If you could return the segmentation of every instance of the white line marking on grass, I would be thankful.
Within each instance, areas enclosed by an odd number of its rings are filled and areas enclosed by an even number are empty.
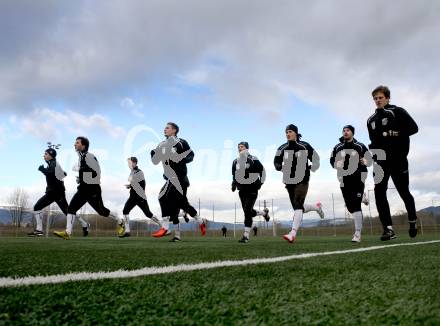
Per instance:
[[[231,260],[192,264],[186,264],[158,267],[148,267],[140,269],[127,271],[128,270],[119,270],[111,272],[85,272],[64,274],[48,276],[31,276],[20,278],[0,278],[0,288],[11,287],[16,287],[34,285],[38,285],[55,284],[78,281],[86,281],[112,279],[131,278],[144,276],[203,270],[226,267],[243,266],[274,263],[292,260],[324,256],[365,252],[395,247],[421,245],[440,243],[440,239],[431,241],[375,246],[353,249],[323,252],[297,254],[277,257],[248,259],[244,260]]]

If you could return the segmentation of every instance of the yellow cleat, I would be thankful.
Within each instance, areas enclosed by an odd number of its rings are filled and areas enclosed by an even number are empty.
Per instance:
[[[65,240],[70,240],[70,235],[65,231],[54,231],[53,234],[58,237],[63,238]]]
[[[119,237],[124,237],[125,233],[125,227],[124,223],[120,223],[122,224],[118,224],[117,229],[117,233]]]

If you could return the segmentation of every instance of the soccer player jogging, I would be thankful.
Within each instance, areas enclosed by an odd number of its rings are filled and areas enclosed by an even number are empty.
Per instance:
[[[355,232],[351,242],[359,243],[361,240],[361,236],[363,217],[361,207],[362,204],[366,178],[368,173],[367,166],[371,164],[371,155],[366,146],[358,141],[354,138],[355,128],[350,125],[343,126],[342,137],[338,140],[340,141],[333,149],[330,159],[330,163],[333,168],[337,169],[337,176],[340,183],[340,186],[347,209],[353,217],[355,225]]]
[[[249,242],[249,237],[253,222],[253,217],[258,216],[263,216],[266,221],[270,220],[268,208],[265,208],[261,211],[255,211],[254,206],[258,196],[258,192],[265,180],[265,171],[263,166],[257,157],[253,156],[248,152],[249,148],[249,144],[246,142],[240,142],[238,145],[238,150],[239,154],[238,158],[233,161],[232,168],[232,191],[239,190],[239,196],[244,214],[245,218],[244,223],[244,233],[242,237],[239,241],[241,243],[245,243]]]
[[[57,153],[56,149],[58,149],[60,145],[53,145],[49,143],[49,147],[45,150],[43,158],[47,166],[42,165],[37,169],[45,175],[47,186],[45,195],[40,198],[35,205],[33,213],[36,222],[36,226],[34,231],[28,234],[28,236],[35,237],[43,236],[43,215],[42,210],[53,203],[56,202],[59,207],[64,214],[67,215],[68,204],[66,198],[65,192],[64,179],[67,175],[56,160]],[[88,236],[88,223],[81,219],[81,222],[83,226],[83,235]]]
[[[100,182],[100,176],[101,172],[99,164],[96,158],[93,154],[88,152],[89,146],[89,140],[84,137],[77,137],[74,146],[79,156],[78,169],[79,175],[77,179],[78,185],[77,191],[73,197],[69,205],[68,210],[66,227],[66,231],[56,231],[53,233],[57,236],[67,240],[70,239],[77,211],[80,210],[87,202],[100,215],[106,217],[110,217],[118,222],[117,232],[119,237],[125,234],[124,221],[110,214],[110,210],[105,207],[103,203]]]
[[[129,197],[124,206],[123,211],[124,218],[125,232],[121,237],[129,237],[130,235],[129,215],[132,210],[135,206],[139,207],[145,215],[161,227],[162,226],[161,222],[150,210],[145,192],[146,183],[144,175],[141,169],[138,168],[138,161],[136,157],[130,157],[128,160],[128,165],[131,171],[128,180],[130,184],[126,185],[127,189],[130,189]]]
[[[294,212],[292,227],[291,231],[282,237],[291,244],[296,240],[296,236],[303,219],[304,209],[304,204],[308,191],[310,176],[310,171],[315,172],[319,167],[319,156],[312,146],[306,142],[300,140],[302,136],[298,132],[298,127],[290,123],[285,130],[287,142],[278,148],[274,161],[275,170],[283,172],[283,181],[288,192],[291,204],[293,208]]]
[[[187,197],[187,190],[190,184],[187,174],[187,164],[193,161],[194,153],[190,147],[186,140],[177,137],[180,128],[174,122],[168,122],[164,130],[165,140],[160,143],[151,153],[152,162],[156,165],[162,162],[164,173],[163,177],[166,181],[159,194],[159,202],[161,207],[162,217],[162,227],[152,235],[155,237],[162,237],[170,234],[169,227],[169,221],[173,222],[174,226],[174,236],[171,241],[176,242],[181,240],[179,221],[179,213],[181,209],[188,214],[198,222],[202,235],[206,235],[206,221],[200,217],[198,213],[194,207],[189,204]]]
[[[376,105],[375,113],[369,117],[367,124],[369,135],[371,142],[369,146],[374,158],[374,168],[375,186],[374,191],[377,208],[384,231],[381,237],[382,241],[395,239],[396,235],[393,229],[389,204],[387,198],[387,191],[389,178],[391,177],[396,188],[405,205],[407,211],[409,224],[409,237],[414,238],[417,234],[417,229],[416,225],[417,217],[414,199],[409,190],[409,176],[407,154],[408,156],[410,145],[410,137],[418,132],[418,126],[406,110],[400,107],[390,104],[390,91],[388,87],[384,86],[379,86],[371,92]]]
[[[33,214],[36,222],[36,226],[34,231],[28,234],[28,236],[43,236],[43,215],[42,210],[54,202],[56,202],[63,213],[67,215],[67,210],[68,204],[66,200],[64,182],[63,180],[67,175],[62,169],[56,160],[57,153],[54,146],[49,144],[49,148],[45,150],[43,158],[48,167],[43,165],[39,166],[38,170],[45,175],[47,185],[45,194],[35,203]]]

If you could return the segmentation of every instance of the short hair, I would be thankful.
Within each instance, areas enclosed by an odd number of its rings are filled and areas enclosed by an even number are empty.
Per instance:
[[[76,138],[76,140],[80,140],[81,142],[81,144],[85,146],[85,150],[88,151],[90,142],[89,142],[88,138],[81,136],[80,136]]]
[[[167,125],[169,125],[173,127],[173,129],[177,130],[176,131],[176,135],[178,134],[179,130],[179,128],[177,124],[173,122],[168,122]]]
[[[388,100],[390,97],[390,90],[387,86],[379,85],[381,86],[377,86],[372,92],[372,96],[374,97],[376,93],[382,92]]]
[[[138,163],[138,159],[135,157],[129,157],[128,160],[129,160],[136,164]]]

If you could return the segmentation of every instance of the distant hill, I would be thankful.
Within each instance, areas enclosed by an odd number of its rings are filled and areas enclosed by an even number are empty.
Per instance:
[[[333,226],[334,221],[332,217],[329,217],[322,220],[318,219],[304,219],[302,227],[307,228],[312,228],[318,226]],[[11,224],[11,217],[9,211],[5,208],[0,208],[0,224],[7,225]],[[232,230],[234,227],[233,223],[213,222],[209,222],[209,229],[214,230],[220,230],[224,225],[229,229],[227,230]],[[432,214],[435,215],[440,216],[440,206],[432,206],[421,209],[417,212],[428,214]],[[184,231],[193,230],[197,227],[192,220],[190,223],[181,223],[181,229]],[[22,224],[32,223],[32,212],[27,210],[24,214]],[[351,219],[346,220],[345,218],[336,218],[336,225],[343,225],[347,223],[351,223]],[[291,220],[286,220],[278,221],[277,219],[277,223],[284,227],[290,227],[292,222]],[[237,223],[235,228],[243,228],[243,223]],[[65,217],[62,215],[56,217],[56,220],[61,219],[61,220]],[[271,220],[268,224],[268,228],[272,228],[272,223]],[[258,221],[256,225],[261,225]],[[86,220],[89,218],[85,215]]]
[[[440,215],[440,206],[432,206],[425,208],[419,211],[419,212],[432,214],[435,215]]]

